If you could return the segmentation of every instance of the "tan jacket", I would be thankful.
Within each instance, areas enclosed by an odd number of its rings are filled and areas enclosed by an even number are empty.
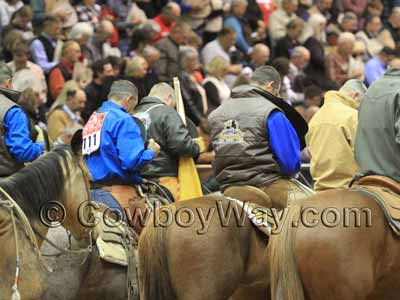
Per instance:
[[[329,189],[344,187],[348,186],[354,175],[359,171],[359,167],[354,158],[354,150],[356,131],[358,120],[358,101],[336,91],[329,91],[325,96],[325,103],[310,121],[308,134],[306,136],[306,143],[311,156],[311,162],[310,169],[311,175],[315,181],[314,189],[319,191]]]
[[[65,129],[71,126],[74,122],[67,112],[66,112],[62,109],[55,109],[49,113],[48,118],[47,124],[48,128],[48,135],[50,143],[52,144],[60,137],[64,134]]]

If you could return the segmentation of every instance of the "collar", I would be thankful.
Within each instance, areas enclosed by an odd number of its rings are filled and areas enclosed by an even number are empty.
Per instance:
[[[387,76],[400,76],[400,69],[398,68],[389,68],[385,73],[384,75]]]
[[[80,120],[80,116],[78,114],[73,112],[68,106],[69,105],[64,104],[62,108],[63,108],[63,109],[74,122],[79,122]]]
[[[105,101],[102,105],[102,108],[105,109],[117,109],[122,111],[126,113],[128,113],[128,111],[120,105],[116,103],[111,100],[109,100]]]
[[[325,95],[325,101],[326,103],[335,102],[339,102],[345,105],[355,109],[359,109],[358,108],[360,104],[359,101],[356,100],[350,97],[345,94],[338,91],[328,91]]]
[[[69,70],[71,74],[72,73],[74,68],[74,65],[72,64],[68,61],[64,59],[62,59],[61,62],[68,70],[68,72]]]

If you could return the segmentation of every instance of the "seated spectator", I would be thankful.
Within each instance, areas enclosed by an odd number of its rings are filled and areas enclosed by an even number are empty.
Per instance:
[[[311,17],[312,16],[319,15],[324,17],[326,21],[328,29],[329,30],[331,30],[334,25],[337,24],[337,20],[339,12],[338,11],[335,7],[334,2],[338,2],[337,1],[331,0],[315,0],[316,4],[311,7],[309,11]]]
[[[199,85],[195,78],[192,76],[193,72],[197,70],[199,66],[198,54],[196,50],[189,48],[185,48],[180,54],[180,64],[181,70],[179,78],[184,105],[187,117],[194,122],[196,126],[199,126],[206,130],[206,124],[207,122],[205,117],[208,109],[207,104],[206,93],[203,87]]]
[[[373,82],[381,77],[385,72],[389,63],[394,58],[395,52],[395,51],[387,47],[384,47],[379,54],[375,56],[368,61],[365,66],[365,79],[368,86],[370,86]]]
[[[78,43],[74,41],[67,41],[63,46],[61,56],[61,60],[59,64],[50,71],[49,76],[49,89],[52,99],[47,99],[50,100],[50,104],[57,98],[61,91],[66,81],[68,81],[72,79],[73,72],[75,63],[78,62],[81,55],[80,47]]]
[[[96,26],[95,33],[90,40],[88,44],[88,52],[89,56],[88,58],[89,64],[93,62],[101,59],[106,58],[105,45],[108,45],[108,47],[111,47],[108,41],[112,34],[114,29],[113,24],[109,21],[103,20]]]
[[[33,83],[24,86],[24,88],[21,87],[16,89],[21,91],[28,87],[32,87],[37,94],[42,104],[46,103],[47,99],[47,85],[46,81],[45,76],[42,69],[37,65],[28,60],[30,51],[27,42],[21,42],[16,44],[15,44],[12,52],[13,54],[13,60],[7,64],[13,73],[13,87],[16,88],[15,84],[21,76],[19,73],[23,70],[27,70],[32,76]]]
[[[292,86],[294,87],[296,79],[297,79],[301,76],[305,77],[304,71],[308,64],[310,60],[310,53],[307,48],[306,48],[302,46],[297,46],[299,47],[295,47],[291,53],[290,60],[288,77],[290,81]],[[301,90],[302,93],[304,88],[304,86]]]
[[[0,2],[0,24],[2,28],[3,28],[8,25],[9,25],[12,15],[25,4],[20,0],[3,0],[1,1]]]
[[[385,26],[386,29],[390,32],[393,43],[396,47],[397,47],[400,41],[400,7],[394,7],[391,13]]]
[[[123,63],[122,59],[120,57],[114,56],[108,56],[106,60],[110,63],[112,67],[113,73],[112,77],[116,78],[114,79],[119,79],[120,77],[122,67]]]
[[[146,79],[147,72],[148,70],[148,66],[147,62],[143,57],[139,56],[135,56],[134,58],[128,60],[125,68],[124,79],[131,81],[136,87],[138,91],[138,101],[144,97],[147,96],[151,88],[148,83]]]
[[[340,32],[345,32],[356,33],[358,29],[358,20],[357,15],[351,12],[346,12],[343,16],[339,24],[339,28],[338,28]]]
[[[362,17],[366,9],[368,4],[368,0],[343,0],[343,6],[345,11],[350,11],[354,13],[357,17]]]
[[[211,111],[218,107],[222,102],[230,98],[231,92],[229,86],[225,83],[224,78],[226,74],[229,67],[229,62],[223,58],[219,56],[212,59],[205,67],[207,75],[203,83],[204,89],[205,89],[208,102],[208,107],[209,111]]]
[[[274,60],[273,61],[271,65],[277,70],[281,77],[282,84],[280,90],[280,94],[281,98],[287,102],[289,104],[293,105],[303,101],[304,100],[304,96],[303,94],[294,92],[289,78],[288,76],[289,74],[289,61],[287,58],[283,57],[279,57]]]
[[[50,143],[65,144],[69,144],[71,137],[65,134],[67,129],[76,126],[80,126],[84,125],[83,119],[81,118],[80,113],[84,108],[86,100],[86,95],[84,91],[79,89],[80,90],[70,90],[67,92],[67,96],[65,104],[57,107],[50,111],[48,115],[48,132]]]
[[[154,43],[161,39],[166,38],[169,34],[171,30],[175,25],[177,18],[181,15],[181,11],[180,6],[173,2],[169,2],[168,4],[163,7],[161,14],[154,18],[154,20],[160,27],[160,31],[157,35],[152,41],[152,43]]]
[[[274,11],[271,15],[269,21],[269,33],[271,41],[273,45],[280,39],[286,36],[287,32],[287,24],[292,21],[297,17],[295,13],[297,9],[298,5],[298,0],[282,0],[282,8]]]
[[[254,45],[253,50],[250,56],[250,62],[248,65],[253,71],[257,68],[264,65],[269,61],[270,55],[270,49],[264,44],[259,43],[259,44]]]
[[[367,18],[366,23],[364,30],[360,31],[356,34],[356,38],[361,41],[365,44],[369,59],[370,58],[377,55],[385,46],[390,47],[391,45],[391,39],[390,34],[388,30],[382,30],[382,23],[380,17],[376,16],[374,17]]]
[[[81,22],[90,22],[94,27],[98,24],[101,11],[101,7],[98,3],[97,5],[95,0],[81,0],[81,4],[80,4],[75,7],[77,13],[78,21]]]
[[[354,78],[354,79],[358,79],[362,81],[364,81],[365,78],[364,73],[365,67],[364,60],[363,60],[366,56],[366,49],[364,44],[360,41],[356,41],[354,45],[352,57],[350,59],[349,70],[349,74],[359,74],[359,76],[355,77]]]
[[[155,46],[160,52],[160,59],[154,67],[154,72],[158,75],[160,80],[167,82],[171,81],[173,77],[178,76],[180,70],[179,67],[179,46],[186,44],[189,35],[191,31],[190,27],[187,23],[181,22],[177,22],[176,26],[172,29],[168,37],[157,42]]]
[[[154,47],[149,45],[144,48],[142,53],[143,57],[147,62],[148,66],[148,72],[147,70],[146,80],[148,87],[151,87],[160,82],[160,81],[157,75],[154,71],[154,67],[158,62],[160,58],[160,52]]]
[[[230,87],[237,77],[241,72],[243,68],[241,64],[231,64],[231,58],[230,53],[235,44],[236,38],[236,34],[235,30],[231,27],[224,27],[218,35],[217,39],[213,41],[206,44],[202,51],[202,62],[206,65],[210,63],[213,58],[219,56],[223,58],[228,61],[230,65],[228,68],[228,74],[225,79],[225,80]]]
[[[10,31],[15,30],[21,33],[24,40],[28,42],[30,42],[34,37],[34,35],[32,29],[32,25],[31,23],[33,15],[31,7],[27,5],[25,5],[16,11],[12,16],[9,24],[2,29],[2,37],[3,37]]]
[[[128,55],[131,57],[138,55],[142,55],[143,50],[147,45],[151,45],[156,36],[160,33],[161,29],[159,25],[153,20],[147,20],[147,21],[135,27],[132,32],[130,39],[130,43]]]
[[[217,38],[218,34],[223,28],[224,14],[229,8],[229,3],[223,0],[211,0],[211,7],[212,11],[208,17],[202,36],[204,43],[206,44]]]
[[[239,50],[245,54],[249,54],[252,52],[251,43],[252,45],[251,37],[252,29],[244,17],[248,4],[247,0],[233,0],[231,4],[231,14],[224,22],[224,26],[229,26],[235,29],[237,34],[236,39],[236,46]],[[257,27],[256,34],[252,35],[260,41],[265,39],[265,27],[263,21],[261,27],[264,31],[263,31]]]
[[[329,54],[326,61],[327,66],[326,67],[328,79],[337,83],[338,86],[340,86],[345,82],[350,79],[359,77],[361,75],[359,73],[355,74],[350,74],[349,72],[350,60],[352,56],[355,40],[354,34],[346,32],[339,35],[337,52]]]
[[[109,90],[114,79],[114,71],[112,66],[109,60],[104,59],[97,61],[92,65],[93,75],[93,81],[85,88],[85,92],[87,96],[87,101],[82,116],[85,121],[87,121],[94,111],[95,111],[101,106],[103,102],[107,100]]]
[[[182,12],[182,16],[185,22],[189,24],[193,30],[197,30],[201,28],[206,22],[212,11],[212,2],[209,0],[175,0],[181,7]]]
[[[61,24],[58,18],[49,16],[43,20],[43,24],[42,31],[37,38],[33,40],[30,48],[31,52],[32,60],[42,68],[45,74],[47,74],[59,63],[55,58],[55,49],[57,44],[57,40],[60,34],[61,30]]]
[[[83,61],[85,65],[89,64],[88,58],[89,58],[91,54],[88,45],[89,40],[92,38],[94,32],[93,27],[90,23],[86,22],[79,22],[81,23],[76,23],[71,29],[68,34],[68,39],[76,41],[80,46],[82,54],[82,56],[80,60]]]
[[[287,24],[287,34],[282,38],[278,40],[274,49],[274,57],[282,57],[289,58],[292,51],[296,46],[300,46],[301,44],[299,40],[304,28],[304,22],[301,18],[296,18]]]

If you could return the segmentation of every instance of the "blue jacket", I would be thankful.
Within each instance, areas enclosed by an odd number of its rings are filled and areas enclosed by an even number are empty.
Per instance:
[[[113,180],[120,180],[121,183],[136,184],[141,183],[142,179],[139,174],[140,168],[152,160],[155,154],[153,150],[146,150],[141,136],[141,132],[139,127],[125,109],[112,101],[105,101],[97,113],[107,113],[101,130],[100,139],[100,145],[98,150],[84,156],[87,165],[91,173],[94,182],[103,182]]]

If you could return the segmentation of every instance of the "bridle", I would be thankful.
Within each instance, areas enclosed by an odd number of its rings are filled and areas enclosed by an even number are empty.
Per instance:
[[[71,239],[69,238],[69,244],[67,248],[63,249],[50,240],[34,227],[30,223],[26,215],[16,201],[0,186],[0,194],[6,198],[0,197],[0,207],[3,207],[9,211],[11,217],[16,249],[16,267],[14,281],[12,288],[12,299],[21,299],[21,297],[18,288],[20,268],[21,264],[20,255],[20,251],[18,239],[18,232],[15,218],[17,217],[20,221],[28,237],[34,248],[34,250],[37,254],[40,262],[50,273],[54,270],[47,266],[43,259],[43,256],[59,256],[63,254],[80,254],[84,253],[86,254],[80,265],[84,264],[91,253],[93,248],[93,243],[92,230],[88,230],[89,244],[86,248],[75,250],[71,250]],[[38,245],[36,235],[60,252],[56,254],[42,254]],[[84,170],[82,165],[76,161],[76,164],[79,168],[84,178],[85,188],[87,199],[90,200],[90,192],[88,175]]]

